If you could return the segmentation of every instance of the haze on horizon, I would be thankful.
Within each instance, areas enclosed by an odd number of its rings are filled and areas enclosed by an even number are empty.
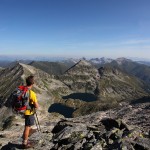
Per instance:
[[[150,24],[150,8],[149,10],[150,0],[127,0],[123,1],[119,0],[108,0],[106,1],[94,0],[33,0],[0,0],[0,55],[26,55],[51,56],[74,57],[104,57],[116,58],[119,57],[134,57],[150,59],[150,32],[149,28]]]

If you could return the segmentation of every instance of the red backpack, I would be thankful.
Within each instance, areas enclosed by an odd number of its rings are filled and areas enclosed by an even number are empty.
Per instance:
[[[26,86],[19,86],[12,94],[12,107],[14,111],[19,113],[20,112],[24,112],[29,106],[29,92],[30,92],[28,87]]]

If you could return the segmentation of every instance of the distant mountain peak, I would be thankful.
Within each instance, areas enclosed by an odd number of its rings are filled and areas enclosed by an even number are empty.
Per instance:
[[[89,66],[91,66],[91,64],[87,61],[83,59],[79,61],[76,65]]]
[[[125,62],[131,62],[133,61],[124,57],[119,57],[121,58],[117,58],[116,61],[118,64],[121,64]]]
[[[90,59],[90,62],[97,64],[104,64],[109,63],[113,61],[113,59],[109,58],[102,57],[100,58],[94,58]]]
[[[75,69],[75,68],[79,68],[84,69],[84,67],[90,67],[88,68],[92,67],[92,64],[89,62],[85,60],[79,60],[76,64],[69,68],[66,72],[69,72],[71,69],[71,71]]]

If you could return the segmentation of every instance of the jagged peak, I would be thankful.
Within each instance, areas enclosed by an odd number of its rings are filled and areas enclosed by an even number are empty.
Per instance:
[[[113,67],[109,66],[105,67],[107,66],[103,67],[100,67],[98,70],[100,74],[100,75],[105,74],[109,75],[107,74],[113,74],[117,75],[122,74],[122,71],[120,69]],[[124,72],[124,74],[125,74],[125,73]]]
[[[7,68],[5,68],[6,72],[8,69],[8,73],[10,69],[11,71],[16,70],[17,70],[18,73],[21,69],[23,72],[24,75],[24,71],[27,70],[32,74],[35,74],[36,71],[35,70],[37,69],[29,65],[21,63],[17,61],[18,62],[14,62]]]
[[[32,73],[30,74],[35,74],[36,72],[36,68],[30,65],[25,64],[21,63],[18,64],[20,65],[25,69],[26,69]]]
[[[121,58],[117,58],[115,61],[119,64],[121,64],[125,62],[131,62],[133,61],[124,57],[119,57]]]
[[[86,66],[87,67],[92,67],[92,64],[89,62],[85,60],[81,60],[79,61],[74,65],[68,69],[65,73],[73,69],[73,68],[80,67],[78,68]]]
[[[77,65],[80,66],[78,65],[85,66],[91,66],[91,64],[87,61],[83,59],[79,61],[76,65]]]
[[[94,58],[90,59],[90,63],[91,62],[95,64],[103,64],[110,63],[114,60],[110,58],[100,57],[102,58]]]

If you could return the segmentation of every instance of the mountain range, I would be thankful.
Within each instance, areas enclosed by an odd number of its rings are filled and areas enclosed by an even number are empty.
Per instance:
[[[38,82],[34,88],[35,92],[37,92],[40,98],[45,99],[46,96],[49,99],[45,100],[49,105],[57,106],[57,104],[62,104],[62,105],[72,109],[72,115],[77,116],[94,112],[98,110],[102,110],[116,106],[120,101],[128,101],[141,98],[149,95],[149,86],[142,77],[137,75],[135,77],[131,72],[134,65],[141,66],[141,70],[143,65],[124,59],[120,59],[103,64],[103,67],[98,68],[89,61],[83,59],[70,67],[68,63],[44,62],[31,62],[30,65],[24,64],[18,62],[15,64],[10,66],[9,68],[3,69],[0,72],[0,82],[2,86],[0,88],[0,96],[1,98],[0,103],[1,107],[5,105],[5,103],[9,103],[8,99],[12,91],[18,86],[25,83],[25,77],[31,74],[35,75],[36,79]],[[44,111],[52,110],[47,107]],[[142,68],[148,68],[146,65]],[[130,65],[131,69],[127,69]],[[147,81],[149,76],[147,74]],[[61,105],[58,107],[62,107]],[[86,105],[86,109],[84,109]]]
[[[39,101],[40,107],[38,111],[38,115],[43,126],[43,130],[47,130],[47,126],[57,128],[57,130],[48,129],[53,133],[53,140],[51,148],[56,149],[63,149],[63,147],[60,143],[65,140],[54,136],[57,134],[60,135],[66,132],[73,134],[71,130],[75,130],[75,134],[82,130],[75,128],[74,122],[87,122],[90,121],[92,116],[95,117],[99,114],[100,115],[110,117],[110,110],[113,110],[111,114],[121,119],[125,119],[128,124],[130,124],[129,120],[132,118],[135,126],[139,126],[144,133],[144,137],[150,136],[144,132],[149,132],[148,116],[150,93],[149,86],[150,78],[149,73],[150,69],[149,66],[144,65],[125,58],[121,58],[114,60],[107,59],[86,60],[84,58],[78,61],[71,60],[60,62],[55,62],[33,61],[26,64],[18,62],[11,64],[7,67],[0,69],[0,119],[1,121],[0,126],[1,130],[12,132],[13,127],[17,126],[22,127],[22,120],[19,118],[14,116],[11,111],[11,102],[10,95],[17,86],[21,85],[25,85],[25,78],[29,75],[34,75],[36,83],[33,88],[37,95]],[[107,126],[102,120],[101,125],[97,122],[92,122],[93,126],[89,128],[89,123],[85,125],[81,123],[79,125],[86,127],[87,133],[92,132],[93,139],[97,140],[94,130],[98,128],[102,125]],[[135,116],[136,112],[142,112],[146,119],[139,123]],[[123,135],[127,129],[126,127],[117,126],[115,126],[119,132],[123,132],[120,139],[124,139]],[[102,137],[99,135],[101,139],[106,140],[106,145],[101,147],[108,147],[114,143],[108,144],[107,138]],[[48,126],[49,122],[53,117],[54,125]],[[133,112],[124,118],[129,109]],[[86,138],[87,143],[91,143],[87,136]],[[105,136],[109,136],[107,134],[110,129],[107,129]],[[65,117],[73,119],[69,121],[65,119]],[[55,142],[59,142],[58,146],[54,146]],[[67,130],[72,124],[73,129]],[[116,122],[116,118],[113,116],[113,122]],[[66,122],[61,122],[62,117]],[[146,125],[142,128],[142,122]],[[137,114],[140,120],[140,114]],[[86,147],[83,143],[83,146],[86,150]],[[130,109],[131,105],[134,110]],[[67,129],[62,131],[66,126]],[[42,131],[46,135],[44,132],[50,132],[48,131]],[[84,118],[85,115],[90,115]],[[95,146],[93,142],[92,147]],[[63,124],[62,126],[58,123]],[[142,131],[138,131],[138,133]]]
[[[131,60],[126,59],[124,58],[120,58],[122,59],[117,59],[113,61],[110,63],[104,64],[107,66],[111,66],[119,69],[125,72],[138,78],[142,80],[146,83],[149,84],[150,82],[150,66],[144,65],[145,64],[140,64]]]

